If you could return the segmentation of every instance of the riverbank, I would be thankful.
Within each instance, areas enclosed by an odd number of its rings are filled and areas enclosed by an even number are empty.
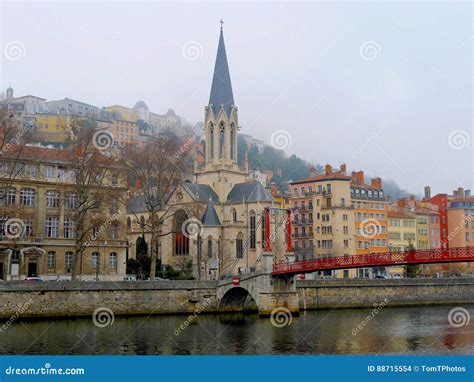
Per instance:
[[[91,316],[97,309],[106,308],[116,316],[176,314],[208,313],[219,312],[219,302],[217,296],[217,282],[209,281],[176,281],[144,282],[54,282],[32,283],[5,283],[0,285],[0,318],[9,318],[16,316],[24,318],[72,317]],[[474,279],[410,279],[388,280],[311,280],[297,281],[297,287],[300,310],[346,309],[353,308],[370,308],[383,303],[385,307],[421,306],[425,305],[474,304]]]

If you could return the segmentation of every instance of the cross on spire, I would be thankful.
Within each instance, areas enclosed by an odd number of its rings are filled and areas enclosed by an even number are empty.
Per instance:
[[[224,22],[222,19],[219,21],[221,25],[220,29],[222,33],[223,30],[223,26]]]

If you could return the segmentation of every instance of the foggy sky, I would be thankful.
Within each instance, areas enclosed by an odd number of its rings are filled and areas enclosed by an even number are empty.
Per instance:
[[[449,192],[460,186],[473,189],[472,94],[472,7],[470,3],[436,3],[308,2],[299,4],[262,2],[252,3],[85,2],[80,4],[61,1],[53,3],[3,3],[1,10],[2,67],[0,73],[2,90],[11,84],[17,96],[31,94],[52,100],[69,97],[102,107],[117,104],[131,107],[142,98],[153,112],[165,113],[169,107],[192,123],[204,120],[204,107],[208,102],[219,31],[219,19],[224,19],[224,34],[234,93],[243,133],[251,134],[270,143],[273,132],[283,129],[289,133],[292,143],[285,151],[322,164],[346,162],[350,170],[364,170],[369,174],[393,179],[403,188],[419,194],[425,185],[433,185],[433,192]],[[7,60],[4,50],[8,43],[17,40],[24,48],[24,56],[17,60]]]

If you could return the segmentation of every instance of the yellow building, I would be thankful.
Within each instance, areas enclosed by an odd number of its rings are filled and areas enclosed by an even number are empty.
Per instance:
[[[333,256],[349,256],[355,254],[355,231],[354,212],[353,205],[351,201],[351,177],[345,175],[345,170],[344,166],[339,172],[333,172],[331,166],[327,165],[324,173],[313,179],[315,187],[312,203],[313,207],[315,253],[317,257],[321,258]],[[339,278],[356,277],[356,270],[342,270],[340,271],[326,272],[325,276],[332,275]]]
[[[114,106],[105,107],[104,110],[113,113],[115,113],[114,119],[117,119],[125,121],[137,123],[140,116],[139,112],[137,110],[130,108],[118,105],[112,105]]]
[[[395,211],[388,211],[388,241],[389,251],[392,252],[403,251],[412,248],[416,249],[417,245],[416,231],[416,217],[405,212]],[[392,275],[404,275],[405,271],[405,266],[400,266],[398,267],[389,267],[389,273]]]
[[[43,113],[37,113],[35,116],[35,122],[34,120],[35,128],[36,138],[44,142],[63,143],[70,139],[72,134],[70,117],[66,115],[53,114]]]

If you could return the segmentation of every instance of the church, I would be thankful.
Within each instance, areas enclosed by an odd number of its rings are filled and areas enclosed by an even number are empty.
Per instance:
[[[270,192],[261,183],[249,180],[249,170],[247,157],[242,165],[238,163],[238,109],[235,105],[228,62],[225,47],[223,31],[221,27],[209,101],[205,109],[204,128],[205,148],[205,163],[195,163],[193,181],[187,181],[175,189],[167,203],[175,208],[174,215],[163,224],[158,247],[158,260],[163,266],[169,265],[176,269],[189,268],[192,277],[199,280],[214,280],[235,274],[246,273],[256,270],[269,269],[274,261],[290,261],[293,255],[291,232],[291,214],[289,210],[281,209]],[[146,209],[139,197],[131,200],[128,206],[128,230],[132,257],[140,237],[140,230],[133,227],[130,220],[138,221],[146,219]],[[148,235],[144,232],[145,239],[149,243]]]

